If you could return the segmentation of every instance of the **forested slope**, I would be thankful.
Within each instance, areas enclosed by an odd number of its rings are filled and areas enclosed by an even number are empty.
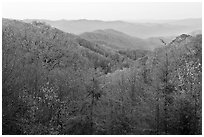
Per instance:
[[[134,67],[115,72],[104,77],[104,82],[107,88],[105,90],[109,97],[110,98],[119,103],[120,109],[114,111],[115,113],[114,117],[117,122],[121,114],[124,119],[120,119],[119,121],[126,125],[126,130],[124,127],[118,130],[124,134],[128,131],[134,134],[202,134],[202,98],[201,94],[202,90],[202,36],[198,35],[195,37],[183,34],[175,39],[169,44],[162,48],[157,49],[151,54],[142,58],[137,60]]]
[[[128,59],[121,56],[119,54],[102,49],[96,45],[81,38],[75,35],[66,33],[39,22],[25,23],[15,20],[3,19],[2,34],[2,40],[3,62],[2,66],[3,70],[3,125],[3,133],[8,134],[6,133],[14,134],[17,132],[28,134],[36,134],[37,132],[47,134],[48,130],[41,132],[36,128],[42,129],[42,126],[46,128],[56,115],[61,114],[62,109],[63,105],[67,108],[66,104],[71,93],[73,100],[71,102],[78,106],[77,109],[81,104],[76,103],[88,95],[86,89],[95,75],[101,75],[115,70],[124,66],[129,66]],[[71,105],[74,109],[76,106]],[[78,93],[83,95],[81,97]]]
[[[93,43],[78,36],[63,32],[40,22],[24,23],[20,21],[4,19],[2,21],[2,134],[93,134],[201,134],[201,91],[202,87],[201,83],[202,65],[202,35],[198,35],[194,37],[187,35],[183,35],[179,36],[169,44],[152,52],[145,53],[136,57],[132,51],[121,53],[105,48],[99,44]]]
[[[145,50],[150,49],[150,46],[154,47],[154,45],[151,45],[146,41],[142,39],[130,36],[121,32],[111,29],[107,29],[103,30],[98,30],[91,32],[87,32],[80,34],[81,37],[88,40],[96,43],[103,44],[107,46],[112,47],[114,49],[130,49],[132,50],[141,49]]]

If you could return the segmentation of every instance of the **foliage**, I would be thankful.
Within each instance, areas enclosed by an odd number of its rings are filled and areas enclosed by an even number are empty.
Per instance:
[[[68,135],[85,134],[128,134],[126,135],[138,134],[202,134],[202,99],[201,95],[202,87],[201,83],[202,79],[202,35],[198,35],[194,37],[183,34],[164,47],[158,48],[152,52],[146,51],[138,51],[122,50],[118,52],[114,51],[109,51],[103,47],[74,35],[66,33],[40,22],[34,22],[30,24],[14,20],[3,19],[2,34],[2,123],[2,134],[44,134],[59,135],[70,134]]]

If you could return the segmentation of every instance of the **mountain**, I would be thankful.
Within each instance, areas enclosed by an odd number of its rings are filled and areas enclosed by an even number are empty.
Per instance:
[[[186,26],[194,28],[202,28],[202,19],[200,18],[196,18],[194,19],[189,19],[175,20],[170,20],[165,23],[167,23],[173,25],[179,25]]]
[[[100,72],[107,73],[113,71],[121,67],[125,64],[128,65],[131,61],[130,59],[109,48],[104,47],[84,39],[80,37],[73,34],[67,33],[40,22],[25,23],[20,21],[16,20],[3,19],[2,24],[2,28],[3,36],[2,40],[3,46],[3,59],[8,57],[12,60],[19,60],[19,65],[26,62],[30,62],[30,65],[37,62],[41,67],[42,65],[42,70],[74,68],[74,70],[83,69],[87,70],[92,69],[101,69]],[[7,65],[4,65],[8,67],[10,66],[4,62],[2,63]],[[11,60],[10,64],[11,66],[13,62]]]
[[[116,135],[120,134],[127,135],[159,134],[164,135],[170,134],[175,135],[198,134],[202,134],[202,35],[193,36],[186,34],[179,35],[170,42],[152,51],[127,49],[113,50],[113,48],[90,41],[76,35],[64,32],[49,25],[38,21],[27,23],[18,20],[2,19],[2,134],[37,135],[77,135],[81,134],[92,135]],[[112,30],[99,30],[97,33],[114,36],[111,40],[117,36],[123,39],[130,39],[125,34]]]
[[[130,67],[134,61],[114,51],[105,49],[99,45],[93,43],[73,34],[67,33],[41,22],[35,21],[31,23],[27,23],[17,20],[2,19],[2,104],[2,116],[3,134],[84,134],[92,132],[88,130],[89,124],[86,125],[86,121],[89,121],[90,109],[89,110],[90,95],[92,91],[99,87],[97,80],[97,78],[108,73],[112,73],[116,70]],[[58,130],[60,124],[61,128],[58,132],[53,132],[53,127]],[[83,121],[85,122],[84,129],[80,126]],[[99,98],[100,90],[97,89],[97,98]],[[76,126],[79,126],[76,131]]]
[[[149,44],[149,43],[142,39],[133,37],[118,31],[111,29],[106,29],[104,30],[98,30],[91,32],[87,32],[80,34],[80,38],[81,37],[87,40],[110,47],[114,49],[144,49],[146,50],[151,48]]]
[[[157,37],[164,36],[162,37],[171,36],[175,36],[179,35],[183,33],[187,33],[197,29],[201,29],[202,27],[202,19],[195,19],[175,20],[171,20],[161,23],[133,23],[122,21],[111,21],[91,20],[82,19],[80,20],[58,20],[54,21],[46,20],[41,20],[59,29],[69,33],[80,34],[86,32],[91,32],[96,30],[105,29],[112,29],[128,34],[128,35],[140,38]],[[23,21],[27,22],[31,22],[34,20],[30,19],[28,19]]]
[[[202,35],[192,36],[187,34],[183,34],[178,36],[164,46],[156,49],[149,54],[139,59],[134,62],[134,67],[116,71],[105,76],[104,77],[104,84],[107,88],[105,90],[109,97],[119,101],[124,100],[125,106],[129,104],[129,100],[137,109],[136,113],[138,114],[137,119],[141,119],[137,123],[149,123],[147,124],[140,124],[139,128],[147,129],[148,134],[166,134],[165,131],[161,125],[167,124],[167,134],[202,134],[202,70]],[[146,119],[143,121],[141,114],[147,114]],[[137,121],[133,116],[132,121]],[[127,114],[132,113],[128,111]]]

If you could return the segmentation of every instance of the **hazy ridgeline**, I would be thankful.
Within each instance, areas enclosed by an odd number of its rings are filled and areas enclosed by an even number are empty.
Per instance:
[[[200,19],[176,21],[168,24],[141,24],[122,22],[109,22],[84,20],[72,21],[54,21],[42,20],[44,21],[2,19],[2,134],[52,134],[67,135],[90,134],[129,135],[160,134],[164,135],[171,134],[193,135],[202,134],[202,49],[202,39]]]

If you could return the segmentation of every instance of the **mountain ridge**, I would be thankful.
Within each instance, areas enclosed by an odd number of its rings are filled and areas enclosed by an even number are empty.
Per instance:
[[[172,22],[158,23],[136,23],[121,21],[108,21],[92,20],[88,20],[84,19],[86,20],[67,20],[59,21],[61,20],[55,21],[53,21],[43,20],[47,23],[57,28],[66,32],[77,34],[80,34],[84,32],[91,32],[95,30],[102,29],[113,29],[119,31],[120,31],[134,37],[143,38],[154,37],[163,36],[178,35],[183,33],[187,33],[201,28],[202,24],[202,20],[200,19],[187,19],[184,21],[180,21],[180,24],[175,25],[175,21],[171,23]],[[30,20],[29,21],[28,19],[23,21],[27,22],[31,22],[34,20]],[[197,22],[195,25],[191,22]]]
[[[150,49],[148,43],[142,39],[130,36],[122,32],[117,31],[112,29],[106,29],[102,30],[96,30],[92,32],[86,32],[79,35],[81,37],[90,41],[92,41],[99,44],[102,43],[106,43],[106,45],[112,47],[112,48],[121,49]]]

